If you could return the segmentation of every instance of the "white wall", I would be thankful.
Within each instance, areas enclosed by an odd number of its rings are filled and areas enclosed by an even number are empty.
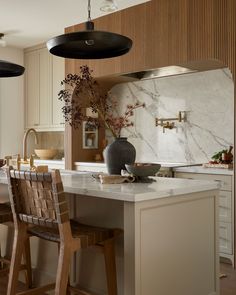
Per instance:
[[[172,162],[195,163],[204,163],[209,161],[214,153],[233,145],[234,139],[234,85],[230,71],[227,69],[220,69],[211,71],[161,78],[117,85],[111,91],[112,96],[116,97],[122,114],[127,104],[138,102],[145,102],[146,107],[134,111],[135,115],[132,119],[134,123],[134,127],[122,131],[122,136],[128,137],[130,142],[132,142],[136,149],[136,161],[145,162]],[[163,132],[162,127],[155,127],[155,118],[170,118],[177,117],[179,111],[186,111],[187,115],[187,123],[176,123],[176,128]]]
[[[24,76],[8,78],[0,78],[0,156],[1,158],[7,155],[12,155],[18,153],[22,153],[22,144],[24,129]],[[0,60],[5,60],[22,65],[24,65],[24,59],[23,50],[21,49],[6,47],[4,48],[0,47]]]

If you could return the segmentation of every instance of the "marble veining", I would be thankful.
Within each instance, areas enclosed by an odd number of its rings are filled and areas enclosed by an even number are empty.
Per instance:
[[[134,127],[122,131],[122,136],[127,136],[134,145],[136,149],[137,153],[136,161],[149,162],[186,162],[201,163],[208,162],[213,154],[218,151],[233,145],[234,86],[231,74],[228,69],[220,69],[205,72],[147,80],[117,85],[111,91],[111,95],[119,100],[119,113],[123,111],[128,103],[145,102],[146,108],[137,109],[133,118],[134,123]],[[186,111],[187,115],[187,122],[183,123],[176,123],[176,128],[163,132],[162,127],[155,127],[155,118],[176,117],[179,111]],[[111,140],[108,133],[107,138]]]

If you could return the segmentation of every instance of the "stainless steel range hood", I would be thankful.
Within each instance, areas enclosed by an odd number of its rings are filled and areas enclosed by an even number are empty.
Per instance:
[[[179,66],[167,66],[169,67],[157,68],[159,69],[154,69],[143,71],[131,73],[123,75],[123,76],[135,78],[139,80],[144,80],[157,78],[162,77],[177,75],[189,73],[196,72],[196,70],[194,70]]]
[[[203,71],[212,70],[219,68],[223,68],[224,66],[220,61],[214,60],[206,60],[208,61],[204,61],[192,62],[185,65],[176,65],[158,68],[156,69],[152,69],[141,71],[130,73],[124,74],[121,76],[132,78],[136,80],[145,80],[163,77],[179,75],[197,72]]]
[[[97,78],[98,81],[102,86],[104,93],[110,90],[114,86],[118,84],[131,82],[135,82],[145,80],[158,78],[163,77],[173,76],[192,73],[197,72],[201,72],[218,69],[227,67],[223,63],[218,60],[203,60],[201,61],[197,61],[180,64],[171,66],[163,67],[152,69],[147,69],[135,72],[129,73],[123,73],[107,76]]]

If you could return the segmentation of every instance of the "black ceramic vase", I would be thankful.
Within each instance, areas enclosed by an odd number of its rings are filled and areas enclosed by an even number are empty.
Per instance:
[[[106,147],[103,154],[104,158],[108,171],[109,174],[116,174],[120,175],[122,169],[126,169],[124,164],[131,164],[135,163],[136,151],[133,145],[127,141],[127,138],[123,137],[119,137],[121,138],[116,138],[114,142]]]

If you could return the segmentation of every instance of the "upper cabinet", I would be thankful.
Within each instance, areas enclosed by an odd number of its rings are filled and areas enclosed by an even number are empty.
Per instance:
[[[25,50],[25,69],[26,67],[25,77],[25,128],[34,128],[39,131],[64,131],[64,121],[61,109],[63,104],[58,99],[58,93],[61,89],[61,82],[64,78],[65,74],[65,70],[64,59],[52,56],[45,47],[33,47],[35,48]]]
[[[65,77],[65,64],[64,59],[56,56],[51,55],[52,59],[52,78],[53,76],[52,83],[52,122],[53,126],[57,126],[62,125],[64,126],[64,119],[62,113],[63,102],[59,101],[58,98],[58,94],[61,89],[62,89],[61,82]]]
[[[40,94],[39,87],[40,89],[39,80],[39,53],[36,51],[32,51],[34,52],[30,52],[25,55],[25,69],[26,67],[25,76],[26,81],[25,86],[25,111],[26,127],[35,127],[39,125],[39,92]]]

